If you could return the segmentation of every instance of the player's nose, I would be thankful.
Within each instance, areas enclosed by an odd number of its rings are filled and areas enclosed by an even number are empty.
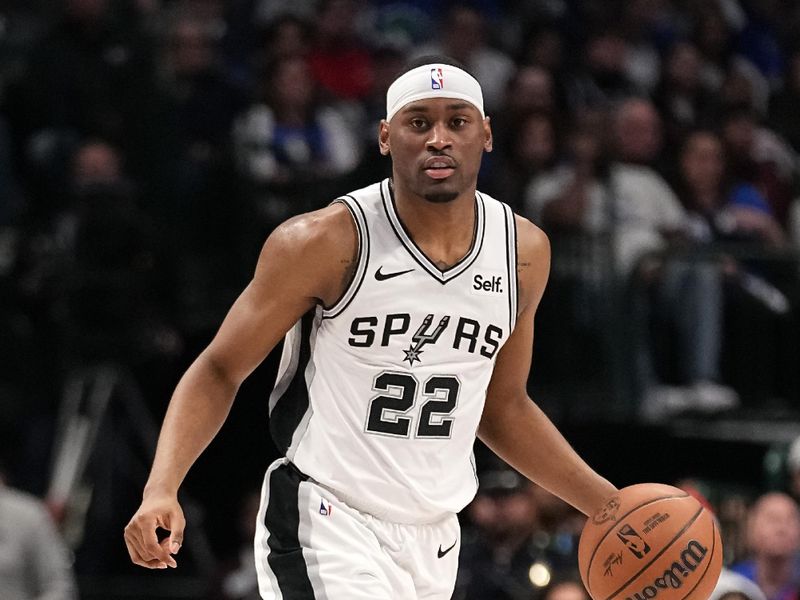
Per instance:
[[[430,129],[430,135],[427,141],[427,145],[429,149],[442,150],[448,147],[453,143],[450,135],[450,131],[444,122],[435,122]]]

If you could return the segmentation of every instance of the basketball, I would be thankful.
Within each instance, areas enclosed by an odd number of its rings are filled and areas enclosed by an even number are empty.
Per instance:
[[[623,488],[588,519],[581,533],[578,552],[580,575],[589,594],[595,600],[707,600],[715,586],[722,568],[722,548],[719,529],[712,514],[696,499],[682,490],[664,484],[644,483]]]

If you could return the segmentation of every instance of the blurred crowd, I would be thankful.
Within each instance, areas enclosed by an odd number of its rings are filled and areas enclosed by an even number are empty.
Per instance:
[[[17,486],[42,496],[55,488],[49,469],[56,446],[70,463],[64,423],[85,411],[96,423],[104,418],[103,384],[125,382],[128,413],[114,416],[145,448],[180,372],[204,345],[248,279],[262,242],[279,222],[390,174],[390,163],[377,152],[377,124],[385,113],[385,90],[407,59],[443,52],[464,64],[482,84],[496,149],[485,157],[478,185],[545,229],[554,247],[551,282],[537,321],[537,360],[531,386],[555,416],[571,417],[562,397],[549,404],[551,390],[594,391],[592,406],[624,404],[624,416],[658,424],[687,410],[709,414],[762,405],[793,408],[800,395],[800,331],[794,310],[800,295],[798,169],[800,146],[800,6],[794,0],[469,0],[0,0],[0,332],[0,436],[6,471]],[[499,482],[470,508],[477,548],[496,547],[490,554],[465,543],[465,564],[488,573],[522,573],[502,596],[473,590],[495,584],[490,576],[458,583],[462,598],[525,598],[538,560],[571,564],[576,521],[520,483]],[[549,600],[579,600],[566,572],[541,586]],[[141,481],[147,464],[118,453],[103,463],[106,473],[135,472]],[[82,438],[84,446],[121,443],[128,435],[94,434]],[[536,525],[531,530],[503,521],[517,518]],[[98,486],[94,493],[121,494],[118,487]],[[64,505],[50,501],[51,512],[63,518]],[[265,391],[242,391],[261,403]],[[73,464],[99,466],[84,455]]]

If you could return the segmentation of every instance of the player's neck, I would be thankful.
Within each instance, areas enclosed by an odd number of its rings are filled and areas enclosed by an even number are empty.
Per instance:
[[[433,202],[394,188],[394,201],[398,216],[415,243],[435,264],[444,269],[456,263],[469,253],[474,237],[476,202],[474,188],[462,194],[450,202]]]

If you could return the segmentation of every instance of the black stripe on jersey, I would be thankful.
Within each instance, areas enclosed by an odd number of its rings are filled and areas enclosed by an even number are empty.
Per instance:
[[[291,444],[293,435],[309,408],[309,397],[305,379],[305,372],[311,357],[311,345],[310,340],[316,309],[312,309],[300,319],[300,343],[299,354],[294,373],[284,373],[281,377],[281,381],[291,378],[288,384],[284,384],[286,389],[275,402],[274,406],[269,415],[269,426],[272,438],[280,452],[285,455]]]
[[[513,212],[508,205],[502,204],[505,218],[506,260],[508,272],[508,283],[509,320],[510,330],[512,332],[516,322],[518,307],[518,285],[517,260],[516,224]]]
[[[514,277],[508,281],[514,281],[514,293],[513,295],[514,307],[513,315],[515,327],[519,309],[519,285],[518,262],[518,233],[516,219],[514,213],[509,207],[509,212],[511,224],[511,229],[513,233],[513,237],[510,241],[512,248],[513,263],[510,277]]]
[[[393,190],[388,184],[389,180],[385,180],[380,187],[382,202],[388,222],[399,240],[416,262],[442,285],[464,273],[475,261],[480,254],[483,244],[485,229],[485,208],[483,198],[476,192],[475,213],[475,225],[472,242],[469,250],[466,255],[453,265],[444,271],[438,268],[416,244],[397,213]],[[388,198],[384,190],[384,184],[389,189]]]
[[[336,200],[346,206],[351,213],[357,230],[359,243],[358,262],[353,280],[337,302],[328,309],[324,309],[322,319],[334,318],[343,312],[351,303],[356,296],[366,277],[368,271],[371,240],[365,214],[361,205],[351,194],[344,197],[350,199],[352,203],[344,201],[344,198]]]
[[[299,484],[307,478],[289,464],[284,464],[275,469],[270,475],[268,504],[265,512],[264,523],[269,534],[267,541],[270,550],[267,556],[267,561],[284,599],[313,600],[315,596],[298,537],[299,523]]]

